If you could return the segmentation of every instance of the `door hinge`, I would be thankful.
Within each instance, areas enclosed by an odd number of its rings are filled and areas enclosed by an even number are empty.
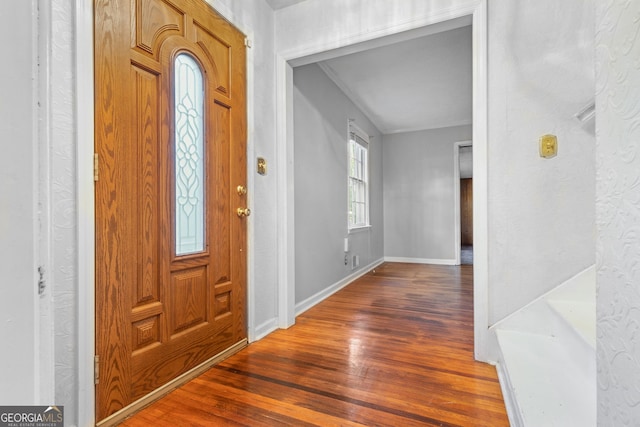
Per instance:
[[[45,290],[45,286],[46,286],[44,275],[45,275],[45,271],[43,266],[39,266],[38,269],[39,278],[37,288],[38,286],[38,293],[39,295],[43,295]]]
[[[99,384],[99,357],[100,356],[96,355],[94,357],[94,383],[95,385]]]
[[[98,181],[99,179],[99,157],[98,153],[94,153],[94,160],[93,169],[94,177],[94,181]]]
[[[251,48],[252,47],[252,43],[250,39],[249,38],[245,38],[244,43],[247,48]]]

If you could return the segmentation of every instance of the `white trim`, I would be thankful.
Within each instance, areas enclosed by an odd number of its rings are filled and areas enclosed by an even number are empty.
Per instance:
[[[255,213],[255,199],[254,195],[256,174],[254,172],[254,161],[256,157],[255,148],[255,107],[253,102],[255,78],[254,71],[254,50],[246,47],[246,97],[247,119],[247,187],[248,191],[247,198],[248,208]],[[255,313],[256,302],[255,299],[255,247],[253,238],[255,234],[255,223],[252,217],[248,217],[247,228],[247,328],[247,335],[249,344],[257,340],[256,336]],[[243,31],[246,37],[253,39],[255,33]]]
[[[348,235],[353,230],[371,226],[370,219],[370,155],[369,153],[370,139],[369,135],[355,123],[355,119],[348,119],[347,130],[346,150],[347,166],[347,181],[346,185],[347,191],[347,198],[346,202],[347,212],[347,229]],[[365,188],[365,219],[363,223],[352,224],[349,215],[351,207],[349,197],[352,181],[352,179],[364,184]],[[350,164],[352,159],[351,152],[351,146],[352,142],[362,148],[366,152],[366,156],[364,168],[364,180],[351,176]]]
[[[489,361],[489,309],[488,288],[489,284],[488,247],[489,232],[488,227],[488,76],[487,71],[488,57],[487,34],[487,0],[479,0],[473,15],[472,40],[473,88],[473,131],[472,135],[473,147],[474,198],[473,202],[474,252],[474,352],[476,360]]]
[[[472,141],[462,141],[454,143],[454,223],[454,243],[455,265],[461,265],[461,217],[460,194],[460,167],[459,156],[461,147],[465,147],[472,146]]]
[[[255,341],[257,341],[265,337],[275,330],[279,329],[278,324],[278,319],[274,317],[274,318],[268,320],[257,326],[254,331],[254,335]]]
[[[511,380],[504,363],[504,359],[502,355],[500,355],[500,361],[495,365],[507,413],[510,425],[513,427],[520,427],[525,426],[521,411],[517,403],[517,399],[515,395],[515,391],[511,382]]]
[[[444,265],[455,265],[455,259],[431,259],[421,258],[399,257],[391,257],[385,256],[384,259],[385,262],[408,263],[421,264]]]
[[[476,359],[486,361],[488,352],[488,248],[487,129],[488,125],[487,88],[487,0],[477,0],[470,4],[446,7],[442,9],[397,25],[388,25],[375,29],[366,29],[362,32],[327,42],[319,37],[316,42],[298,48],[276,53],[277,127],[278,206],[279,218],[278,226],[279,292],[279,305],[278,310],[282,328],[284,318],[293,323],[295,314],[288,298],[295,293],[293,197],[293,115],[291,110],[292,86],[292,63],[300,65],[326,59],[328,51],[431,25],[453,19],[471,15],[473,24],[472,33],[473,95],[474,193],[474,338]]]
[[[369,225],[355,226],[357,227],[348,228],[348,235],[361,233],[362,232],[369,231],[371,230],[373,226],[370,224]]]
[[[384,262],[384,259],[379,259],[345,277],[341,280],[328,287],[295,305],[295,309],[296,317],[324,300],[366,274]]]
[[[285,58],[276,55],[276,157],[277,176],[278,228],[278,323],[280,328],[287,328],[295,324],[295,234],[294,211],[294,197],[293,110],[293,70]]]
[[[77,159],[76,157],[77,176],[78,270],[78,425],[83,426],[95,425],[95,394],[93,364],[95,349],[95,211],[93,169],[94,139],[94,114],[93,13],[93,0],[81,0],[76,3],[75,13],[76,41],[75,69],[76,85],[76,109],[75,114]]]

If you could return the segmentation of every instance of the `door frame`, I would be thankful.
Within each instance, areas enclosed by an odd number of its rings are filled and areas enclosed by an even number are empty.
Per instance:
[[[454,235],[455,265],[461,265],[461,213],[460,190],[460,164],[459,162],[460,148],[463,147],[473,146],[471,139],[466,141],[454,142],[454,223]]]
[[[95,141],[94,136],[94,40],[93,33],[94,19],[93,0],[77,0],[74,19],[76,30],[76,61],[75,65],[76,87],[75,99],[76,105],[75,129],[76,133],[77,190],[78,256],[78,356],[77,375],[78,426],[95,425],[94,357],[95,353],[95,209],[93,170]],[[254,137],[254,59],[252,49],[247,48],[246,54],[247,152],[247,185],[248,189],[247,206],[254,212],[254,199],[253,194],[255,175],[251,172],[255,150]],[[254,248],[253,244],[254,228],[253,221],[247,218],[247,326],[248,342],[255,340],[255,299]],[[231,11],[217,1],[203,0],[215,9],[215,11],[246,35],[249,40],[254,38],[253,31],[241,24]]]
[[[278,326],[286,329],[295,323],[295,223],[294,200],[293,75],[293,67],[331,57],[330,52],[340,48],[352,47],[359,43],[369,42],[384,37],[467,16],[472,18],[473,118],[474,223],[474,353],[477,360],[490,361],[488,307],[488,168],[487,160],[488,126],[488,97],[487,0],[476,0],[466,5],[450,6],[428,12],[421,16],[414,16],[411,21],[401,24],[390,22],[375,31],[341,35],[337,40],[328,41],[320,39],[288,51],[276,51],[276,151],[278,179],[277,185],[278,227]]]

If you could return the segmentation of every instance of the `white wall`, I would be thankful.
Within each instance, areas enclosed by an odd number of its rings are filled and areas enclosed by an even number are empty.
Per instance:
[[[598,167],[597,196],[597,315],[598,427],[637,426],[640,419],[640,294],[640,270],[637,265],[640,258],[640,193],[638,185],[640,181],[640,61],[640,2],[610,1],[597,3],[596,13],[597,109],[597,140],[596,155]]]
[[[472,178],[473,176],[473,155],[472,146],[463,146],[459,148],[459,163],[460,177],[461,179]]]
[[[383,147],[384,205],[384,258],[404,258],[408,261],[448,264],[455,264],[454,233],[454,142],[471,140],[471,126],[457,126],[423,131],[385,135]]]
[[[39,396],[38,381],[39,354],[38,335],[37,256],[37,197],[38,193],[37,168],[38,149],[37,144],[37,109],[34,101],[37,95],[37,47],[36,34],[37,10],[33,2],[0,2],[0,16],[8,17],[0,28],[0,36],[3,41],[0,53],[4,60],[4,66],[0,67],[0,92],[2,96],[0,103],[0,138],[3,153],[0,157],[0,261],[0,340],[3,348],[0,352],[0,401],[2,405],[36,404]]]
[[[362,35],[369,39],[387,35],[390,22],[395,28],[393,33],[412,28],[417,18],[432,12],[434,19],[441,20],[446,13],[441,12],[446,8],[462,8],[475,5],[477,0],[354,0],[347,2],[343,0],[308,0],[304,2],[276,11],[276,47],[279,52],[297,52],[309,46],[324,46],[328,48],[340,47],[345,39],[351,38],[355,41]]]
[[[252,75],[253,83],[248,89],[248,99],[250,103],[249,132],[248,174],[250,183],[249,194],[252,212],[249,224],[249,236],[251,249],[250,270],[250,279],[253,283],[253,295],[250,295],[249,319],[253,329],[250,339],[259,338],[276,328],[277,308],[278,262],[277,253],[274,249],[277,245],[278,216],[276,183],[277,177],[277,168],[275,138],[275,105],[274,12],[264,0],[239,1],[229,0],[211,0],[212,6],[223,13],[251,39],[252,45],[249,53],[251,60],[247,71]],[[267,161],[268,171],[266,175],[257,175],[256,170],[256,157],[264,157]]]
[[[489,138],[488,143],[489,233],[489,323],[493,324],[594,263],[595,177],[594,136],[581,127],[573,116],[592,100],[594,92],[593,47],[593,1],[575,0],[525,0],[517,2],[505,1],[489,3]],[[548,161],[538,156],[538,137],[548,133],[557,135],[559,144],[558,156]]]
[[[315,63],[294,69],[293,78],[294,87],[293,104],[294,108],[295,172],[295,300],[297,305],[318,294],[352,274],[351,256],[356,255],[360,257],[360,267],[364,267],[383,258],[382,156],[382,138],[378,130]],[[370,218],[371,228],[349,234],[347,224],[347,140],[348,122],[350,118],[371,137],[369,148],[370,191]],[[350,242],[349,260],[345,266],[344,239],[348,235]]]

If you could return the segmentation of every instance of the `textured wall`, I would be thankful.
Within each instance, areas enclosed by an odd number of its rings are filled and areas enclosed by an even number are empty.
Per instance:
[[[384,224],[385,236],[384,253],[385,257],[394,257],[432,260],[445,263],[453,263],[455,259],[454,236],[454,142],[471,140],[471,126],[457,126],[424,131],[385,135],[383,146],[384,204]]]
[[[299,303],[319,293],[352,273],[351,262],[344,266],[344,238],[348,236],[347,223],[347,140],[348,118],[354,118],[356,124],[371,136],[369,155],[370,183],[370,229],[350,233],[350,255],[360,255],[360,266],[364,267],[383,257],[382,171],[382,137],[377,129],[315,63],[294,69],[293,81],[294,85],[295,191],[295,246],[296,250],[295,267],[295,301]]]
[[[33,2],[0,2],[0,16],[12,16],[0,28],[0,38],[5,41],[0,48],[0,53],[7,63],[0,70],[0,141],[3,150],[0,160],[0,279],[0,341],[0,405],[35,404],[37,396],[37,370],[38,356],[36,318],[37,314],[36,277],[37,254],[36,245],[37,232],[36,183],[37,134],[34,124],[37,119],[33,103],[35,87],[32,80],[36,70],[36,53],[33,48],[36,33],[34,16],[36,12]]]
[[[54,83],[51,88],[51,113],[52,117],[50,170],[51,176],[51,212],[50,225],[52,236],[51,246],[52,264],[49,270],[51,290],[53,294],[55,342],[55,402],[65,406],[65,421],[70,425],[75,424],[77,414],[78,322],[77,315],[78,289],[76,185],[76,143],[74,113],[75,101],[74,51],[75,47],[74,30],[74,7],[70,2],[62,0],[53,0],[52,5],[52,25],[50,79]]]
[[[575,119],[574,115],[594,98],[593,48],[594,27],[593,18],[593,0],[521,0],[521,1],[489,1],[488,49],[489,53],[489,137],[488,141],[489,239],[489,324],[495,323],[594,263],[595,233],[595,137]],[[559,149],[557,157],[547,160],[538,155],[538,137],[548,133],[558,135]]]
[[[597,141],[596,156],[598,168],[597,191],[597,348],[598,389],[598,425],[603,427],[640,426],[640,263],[640,140],[640,2],[625,0],[597,1],[596,15],[597,125]]]

